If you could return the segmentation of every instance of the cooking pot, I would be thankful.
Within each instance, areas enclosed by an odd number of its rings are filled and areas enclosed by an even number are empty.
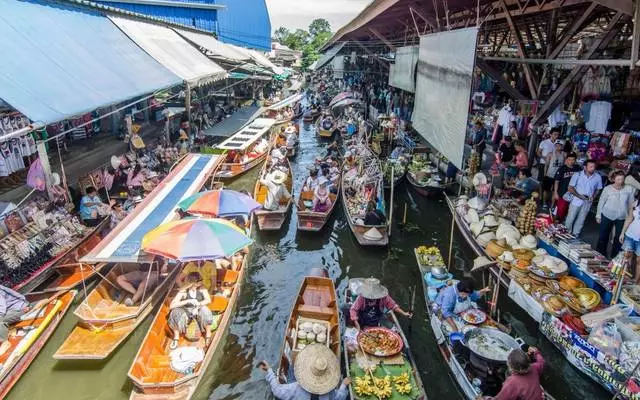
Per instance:
[[[473,354],[481,359],[494,364],[503,364],[507,362],[507,357],[501,358],[492,358],[482,354],[471,346],[469,346],[469,341],[473,338],[479,335],[483,335],[488,337],[501,343],[512,350],[521,348],[525,344],[523,340],[519,338],[514,338],[507,334],[497,329],[491,328],[476,328],[469,330],[464,334],[463,343]]]
[[[448,276],[448,272],[445,266],[432,266],[430,271],[432,275],[435,279],[442,280],[447,278]]]

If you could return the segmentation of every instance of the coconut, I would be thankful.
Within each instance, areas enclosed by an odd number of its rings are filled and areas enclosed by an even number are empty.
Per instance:
[[[301,323],[299,326],[301,330],[308,332],[312,331],[313,327],[313,325],[311,322],[308,321]]]
[[[298,350],[302,350],[307,346],[303,343],[299,343],[297,344],[297,348]]]
[[[324,326],[318,323],[314,323],[313,326],[313,332],[317,335],[321,333],[324,333],[326,330]]]
[[[323,344],[327,342],[326,341],[327,337],[325,333],[318,333],[316,337],[316,341]]]
[[[308,334],[307,332],[306,338],[308,342],[315,342],[316,338],[316,336],[313,332],[309,332]]]

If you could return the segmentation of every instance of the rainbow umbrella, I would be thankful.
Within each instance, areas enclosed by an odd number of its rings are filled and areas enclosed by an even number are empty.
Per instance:
[[[245,194],[231,190],[212,190],[198,193],[187,198],[178,203],[178,207],[189,214],[210,217],[216,217],[248,214],[261,207],[260,203],[256,202],[253,198]]]
[[[206,260],[227,257],[231,256],[253,242],[246,236],[243,230],[227,220],[219,219],[198,219],[194,218],[169,222],[159,226],[149,232],[143,237],[141,248],[145,252],[181,261],[198,260]]]

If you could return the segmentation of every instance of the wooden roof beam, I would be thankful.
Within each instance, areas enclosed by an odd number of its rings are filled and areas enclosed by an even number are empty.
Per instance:
[[[396,47],[384,36],[376,29],[374,28],[368,28],[371,33],[377,38],[380,40],[388,47],[393,51],[395,51]]]

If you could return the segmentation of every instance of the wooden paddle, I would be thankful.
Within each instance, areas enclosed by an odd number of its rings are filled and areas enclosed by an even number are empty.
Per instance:
[[[409,322],[408,334],[411,336],[413,323],[412,324],[414,310],[415,300],[416,286],[414,285],[411,290],[411,296],[410,311],[409,311],[412,316]]]

